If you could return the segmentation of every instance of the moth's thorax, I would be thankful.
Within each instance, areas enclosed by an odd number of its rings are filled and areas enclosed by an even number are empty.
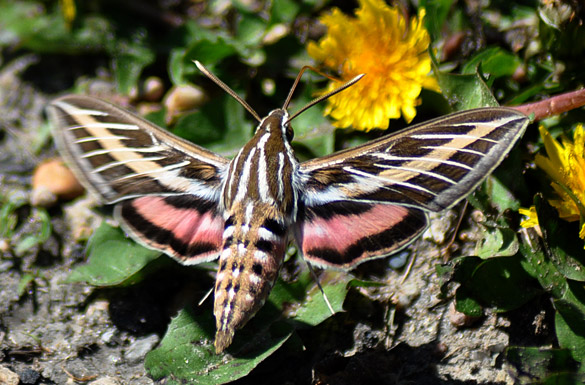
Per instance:
[[[253,138],[245,145],[231,162],[223,191],[223,202],[226,213],[231,212],[234,203],[247,201],[256,202],[261,202],[276,206],[283,215],[289,217],[295,213],[296,195],[292,178],[298,164],[287,137],[293,137],[287,132],[291,129],[284,126],[289,114],[285,111],[278,109],[271,112],[259,125]]]
[[[285,110],[274,110],[259,124],[254,136],[231,162],[227,179],[223,192],[224,216],[225,222],[222,251],[220,255],[219,269],[216,281],[214,311],[217,327],[216,350],[221,351],[230,344],[235,330],[243,326],[264,303],[276,279],[283,260],[288,240],[288,229],[293,220],[297,210],[297,194],[294,189],[293,174],[298,165],[287,138],[287,128],[283,123],[289,118]]]

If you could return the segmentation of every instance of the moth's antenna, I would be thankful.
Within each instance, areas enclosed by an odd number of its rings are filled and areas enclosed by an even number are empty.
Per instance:
[[[362,78],[366,74],[361,74],[356,76],[338,88],[331,91],[326,94],[314,99],[298,111],[291,116],[289,118],[285,124],[289,123],[296,117],[306,110],[326,99],[350,87]],[[287,99],[287,103],[284,105],[287,106],[293,90],[295,85],[297,84],[301,74],[304,72],[305,66],[303,68],[297,77],[297,79],[294,84],[293,88]]]
[[[283,110],[287,110],[288,107],[292,98],[294,92],[304,72],[308,69],[310,69],[316,72],[318,72],[316,69],[310,66],[303,66],[299,72],[292,87],[291,88],[284,104],[282,108]]]
[[[251,106],[228,86],[216,76],[212,73],[206,68],[198,61],[194,59],[194,62],[198,69],[205,75],[213,81],[238,102],[259,122],[262,120],[257,113],[253,110]]]

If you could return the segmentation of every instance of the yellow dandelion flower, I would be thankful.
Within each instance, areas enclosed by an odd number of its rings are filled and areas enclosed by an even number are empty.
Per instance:
[[[573,141],[563,137],[560,143],[556,141],[544,127],[539,127],[546,151],[547,157],[537,154],[535,158],[536,165],[547,173],[553,181],[551,184],[559,199],[552,199],[548,202],[559,211],[560,218],[570,221],[580,221],[581,225],[580,237],[585,240],[585,132],[581,123],[576,128]]]
[[[338,72],[342,80],[347,81],[360,74],[365,73],[365,77],[352,87],[328,99],[325,114],[331,116],[335,121],[335,126],[342,128],[352,126],[356,129],[367,130],[374,128],[388,129],[389,120],[403,116],[408,123],[416,116],[415,107],[420,103],[419,96],[422,88],[439,90],[436,79],[430,76],[431,60],[427,50],[430,42],[430,37],[423,25],[425,10],[421,9],[417,17],[413,17],[409,24],[397,8],[389,7],[383,0],[359,0],[360,7],[356,12],[356,17],[347,16],[338,9],[322,16],[320,20],[328,29],[327,33],[318,43],[310,42],[307,48],[309,55],[326,67]],[[340,85],[333,82],[322,93],[329,92]]]
[[[520,224],[521,227],[528,228],[532,228],[540,225],[539,224],[537,214],[535,206],[531,206],[529,209],[521,208],[519,209],[519,213],[527,217],[527,219],[523,220]]]

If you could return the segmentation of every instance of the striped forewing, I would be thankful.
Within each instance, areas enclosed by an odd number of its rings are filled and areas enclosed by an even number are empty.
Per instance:
[[[338,152],[331,155],[301,163],[298,171],[299,179],[303,181],[304,191],[303,199],[308,207],[337,200],[346,200],[407,205],[429,211],[440,211],[454,205],[471,192],[487,175],[493,171],[521,136],[528,123],[528,118],[520,112],[505,108],[483,108],[456,113],[420,124],[350,149]]]
[[[104,204],[117,203],[115,213],[127,232],[146,246],[162,251],[187,264],[198,263],[218,257],[223,229],[223,221],[220,210],[221,189],[229,161],[221,156],[186,141],[129,112],[102,100],[85,96],[71,95],[56,99],[48,108],[53,125],[53,136],[60,151],[84,186],[95,193]]]
[[[485,108],[456,113],[408,128],[357,147],[335,153],[331,155],[301,163],[297,175],[303,186],[299,217],[295,231],[297,241],[306,259],[318,266],[349,269],[366,260],[383,257],[404,248],[427,228],[426,212],[443,210],[453,206],[476,188],[481,181],[495,169],[521,136],[529,121],[526,116],[514,110],[505,108]]]
[[[219,187],[228,165],[228,160],[212,152],[184,140],[129,112],[102,100],[85,96],[71,95],[56,100],[49,106],[49,113],[54,123],[53,135],[60,150],[85,185],[102,199],[103,203],[109,204],[139,196],[151,194],[190,194],[219,202]]]

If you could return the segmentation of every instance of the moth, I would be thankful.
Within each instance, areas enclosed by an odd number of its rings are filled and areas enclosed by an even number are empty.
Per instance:
[[[287,110],[294,87],[283,107],[272,111],[262,120],[248,104],[196,61],[198,68],[238,100],[259,122],[252,139],[230,160],[178,137],[135,115],[100,99],[76,95],[64,96],[52,102],[48,109],[56,145],[81,182],[105,204],[115,204],[114,213],[125,231],[139,243],[165,253],[188,266],[219,258],[214,294],[214,315],[216,319],[215,349],[218,354],[230,346],[236,329],[241,328],[263,305],[278,275],[289,241],[293,240],[307,262],[318,267],[349,270],[363,262],[395,253],[413,242],[428,226],[427,214],[448,209],[466,197],[496,168],[522,135],[529,121],[522,113],[506,108],[484,108],[460,112],[419,124],[355,147],[301,163],[297,159],[291,145],[294,133],[290,121],[299,114],[290,116]],[[357,77],[332,93],[339,92],[358,81]],[[300,112],[329,96],[325,95],[306,106]]]

